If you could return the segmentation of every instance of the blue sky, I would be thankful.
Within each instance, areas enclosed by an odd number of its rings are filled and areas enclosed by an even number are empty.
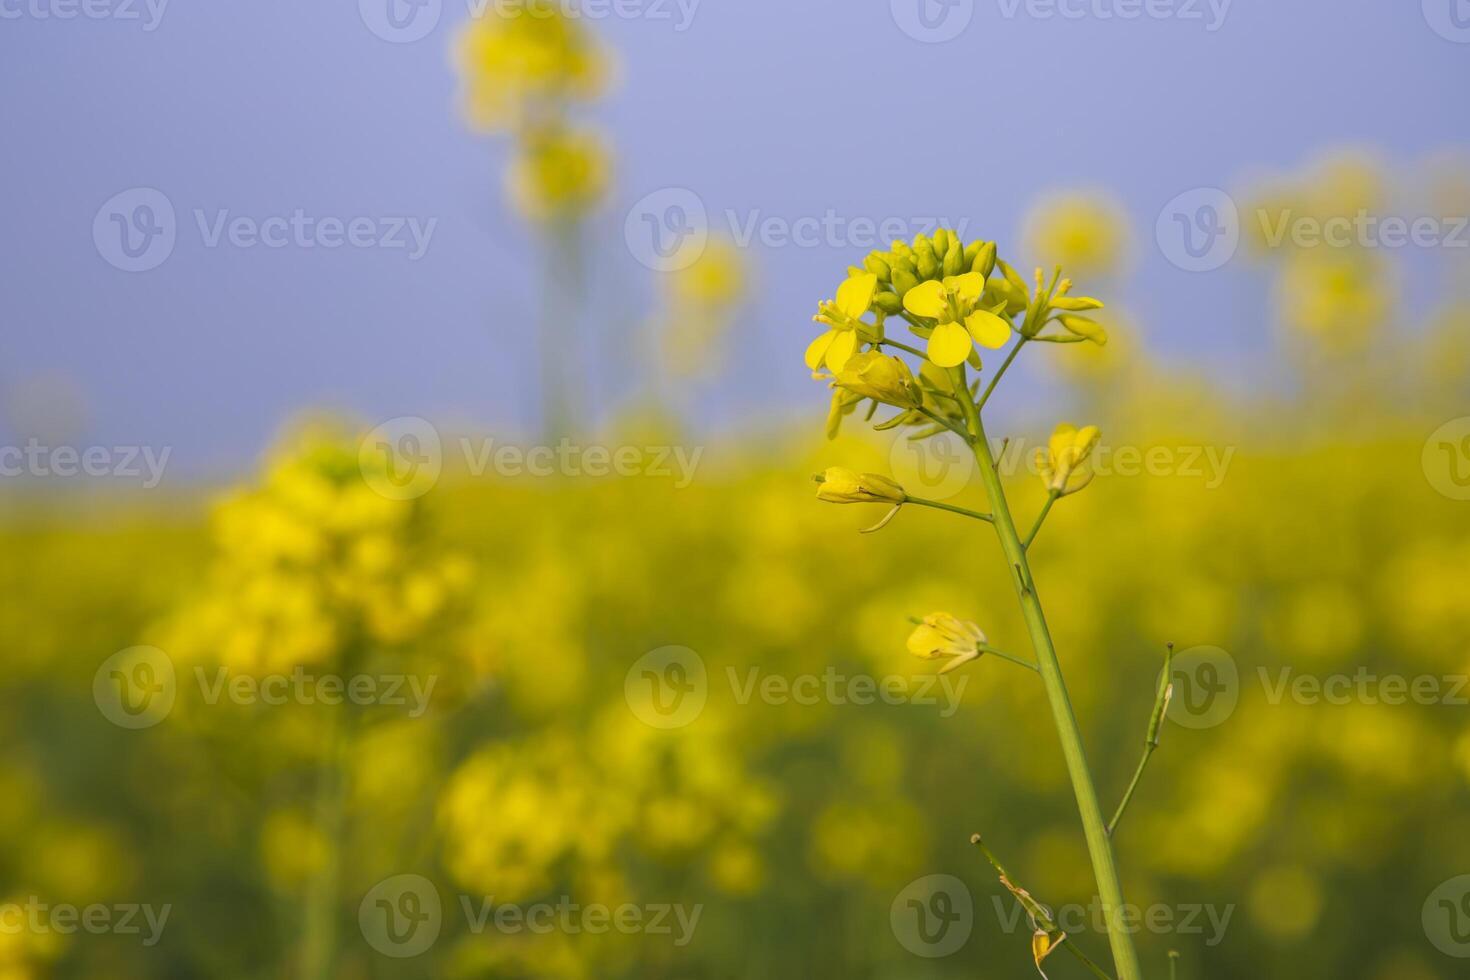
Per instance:
[[[295,412],[330,405],[376,420],[407,414],[521,432],[534,425],[539,260],[530,234],[502,200],[503,143],[465,130],[458,109],[450,43],[469,13],[465,0],[427,0],[415,42],[385,41],[385,0],[232,4],[117,0],[0,0],[4,200],[0,255],[4,278],[0,386],[13,392],[59,377],[85,397],[87,442],[168,445],[184,471],[242,467]],[[809,247],[769,241],[749,249],[758,284],[721,378],[702,390],[694,415],[704,425],[729,429],[821,402],[799,362],[814,305],[862,250],[849,244],[862,219],[948,217],[1013,247],[1024,210],[1050,189],[1106,188],[1130,210],[1138,247],[1122,293],[1162,355],[1248,380],[1271,335],[1258,272],[1239,260],[1206,274],[1175,268],[1153,241],[1154,222],[1165,202],[1195,187],[1237,188],[1250,174],[1299,168],[1336,146],[1368,146],[1406,176],[1434,152],[1466,148],[1464,96],[1470,85],[1470,10],[1463,0],[1357,4],[1247,0],[953,0],[917,21],[913,0],[605,0],[591,25],[619,55],[619,85],[586,114],[617,146],[617,190],[593,228],[598,318],[586,325],[585,353],[602,365],[630,360],[630,330],[650,312],[658,282],[625,241],[625,221],[634,202],[671,187],[692,190],[714,227],[835,217],[848,239]],[[108,263],[92,233],[103,203],[134,188],[155,188],[175,211],[173,250],[157,268],[129,273]],[[239,217],[254,225],[299,213],[320,233],[338,221],[375,247],[301,248],[286,225],[281,249],[211,236]],[[1412,263],[1410,300],[1427,304],[1446,273],[1432,255]],[[926,22],[958,35],[931,44],[904,32]],[[596,396],[607,406],[626,393],[604,373]]]

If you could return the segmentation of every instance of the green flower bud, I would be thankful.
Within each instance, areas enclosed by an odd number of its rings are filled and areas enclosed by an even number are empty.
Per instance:
[[[997,255],[995,242],[987,242],[980,245],[975,256],[971,261],[969,266],[971,270],[978,273],[988,279],[995,269],[997,262]]]
[[[939,228],[934,233],[932,237],[932,242],[934,250],[937,256],[944,256],[948,253],[951,242],[950,232],[944,228]]]
[[[943,276],[948,277],[960,275],[964,270],[963,261],[964,257],[963,248],[957,240],[951,243],[943,261]]]
[[[975,240],[968,244],[964,249],[963,263],[965,268],[969,269],[973,269],[975,261],[985,243],[980,240]]]
[[[1087,312],[1101,309],[1105,306],[1101,301],[1090,297],[1072,297],[1060,296],[1052,300],[1050,305],[1053,309],[1068,312]]]
[[[918,257],[917,267],[920,278],[926,280],[937,279],[941,270],[941,265],[939,260],[931,250],[919,252]]]
[[[881,253],[874,252],[865,259],[864,266],[867,271],[876,275],[881,283],[891,282],[891,270],[887,261],[882,257]]]
[[[900,298],[919,285],[920,280],[915,273],[902,266],[898,266],[893,269],[892,284],[897,294]]]
[[[903,309],[901,296],[894,292],[883,291],[874,295],[873,307],[887,315],[898,315]]]

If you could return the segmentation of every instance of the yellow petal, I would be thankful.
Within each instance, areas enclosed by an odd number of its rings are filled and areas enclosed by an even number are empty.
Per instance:
[[[1009,342],[1012,332],[1012,327],[1007,321],[995,314],[982,310],[976,310],[966,320],[966,327],[977,344],[990,349],[999,349]]]
[[[872,302],[878,286],[878,279],[875,274],[866,273],[848,279],[837,289],[836,304],[840,311],[850,319],[855,320],[866,314]]]
[[[1060,459],[1071,445],[1076,434],[1075,427],[1067,423],[1062,423],[1057,426],[1049,442],[1050,453],[1054,461]]]
[[[835,373],[841,371],[848,360],[855,353],[859,343],[856,331],[852,330],[836,331],[836,335],[826,350],[825,357],[825,362],[828,368]]]
[[[922,283],[909,291],[904,298],[904,308],[916,316],[935,318],[939,317],[947,307],[944,288],[941,282],[931,280]]]
[[[974,303],[979,301],[984,291],[986,283],[985,277],[975,272],[970,272],[952,278],[946,281],[946,286],[967,302]]]
[[[940,367],[954,367],[964,363],[972,349],[971,336],[963,325],[951,322],[940,324],[934,329],[928,344],[928,358]]]
[[[839,331],[832,329],[814,339],[806,350],[804,358],[806,366],[815,372],[821,364],[829,348]]]

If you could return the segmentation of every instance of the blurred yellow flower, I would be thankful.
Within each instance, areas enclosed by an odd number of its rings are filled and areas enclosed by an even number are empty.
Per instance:
[[[1090,278],[1115,274],[1121,270],[1127,260],[1131,245],[1126,210],[1115,200],[1105,194],[1084,192],[1066,192],[1048,197],[1037,204],[1024,221],[1024,249],[1036,262],[1047,265],[1060,264],[1072,273]]]
[[[743,254],[732,242],[719,238],[711,238],[688,265],[675,258],[674,270],[663,277],[665,306],[656,325],[660,329],[666,361],[675,372],[685,374],[708,372],[720,363],[720,342],[735,320],[750,287],[750,274]],[[692,239],[683,247],[692,249],[698,246]]]
[[[570,222],[594,209],[605,196],[610,180],[611,158],[602,140],[592,132],[559,125],[533,130],[521,143],[506,175],[511,199],[526,217],[539,222]]]
[[[1278,306],[1282,322],[1330,348],[1353,348],[1373,333],[1392,326],[1391,314],[1396,300],[1396,291],[1390,271],[1381,257],[1360,252],[1319,248],[1294,252],[1286,259],[1278,290]]]
[[[608,57],[578,20],[566,17],[563,6],[551,0],[503,0],[469,22],[459,40],[458,58],[463,80],[467,115],[476,126],[488,130],[510,129],[557,109],[562,102],[594,100],[604,92],[608,73]]]

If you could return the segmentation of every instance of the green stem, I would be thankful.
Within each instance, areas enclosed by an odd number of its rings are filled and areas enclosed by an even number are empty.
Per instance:
[[[995,656],[1006,661],[1026,668],[1034,672],[1038,672],[1038,668],[1036,664],[1019,657],[1009,654],[991,646],[982,644],[978,647],[984,653]]]
[[[1022,335],[989,383],[978,403],[977,409],[982,411],[1003,376],[1017,357],[1028,338]]]
[[[971,438],[970,434],[963,428],[923,406],[919,406],[915,409],[926,417],[957,435],[968,444]]]
[[[547,229],[546,234],[542,306],[541,345],[543,401],[543,439],[547,445],[556,445],[560,439],[572,434],[578,422],[579,408],[576,399],[575,380],[580,374],[580,362],[577,356],[577,318],[582,300],[582,269],[579,225]]]
[[[906,495],[904,503],[946,511],[979,520],[991,523],[995,522],[993,516],[942,502]]]
[[[331,709],[323,756],[317,773],[316,823],[323,840],[325,851],[321,865],[308,887],[305,910],[301,976],[306,980],[327,980],[335,974],[339,882],[342,862],[342,839],[345,826],[347,749],[350,738],[344,705]]]
[[[1049,493],[1048,497],[1031,530],[1023,542],[1023,547],[1028,551],[1038,535],[1051,509],[1062,494],[1054,490]]]
[[[1122,923],[1123,896],[1111,844],[1075,716],[1044,612],[1029,570],[1026,553],[1008,505],[1001,480],[977,407],[964,403],[965,413],[974,439],[972,444],[991,503],[995,529],[1012,574],[1024,619],[1034,647],[1078,807],[1108,929],[1109,939],[1119,980],[1141,980],[1142,976],[1132,938]],[[955,371],[959,390],[967,389],[962,367]]]
[[[928,357],[925,353],[912,346],[885,337],[885,338],[878,342],[883,346],[893,347],[921,358]]]
[[[1172,696],[1172,674],[1173,644],[1169,643],[1167,647],[1164,667],[1157,686],[1156,699],[1150,718],[1150,723],[1146,734],[1144,751],[1133,777],[1107,829],[1110,839],[1114,834],[1140,783],[1141,779],[1154,751],[1159,747],[1163,719]]]

